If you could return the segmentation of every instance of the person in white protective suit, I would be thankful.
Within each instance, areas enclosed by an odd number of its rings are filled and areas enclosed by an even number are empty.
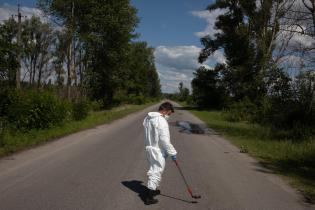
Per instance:
[[[170,135],[168,123],[167,121],[169,117],[174,111],[173,104],[166,102],[160,105],[158,112],[149,112],[145,118],[143,122],[144,129],[145,135],[145,148],[147,159],[149,163],[149,169],[147,173],[148,177],[147,190],[145,204],[149,205],[154,204],[158,202],[153,196],[160,194],[160,192],[157,188],[161,181],[161,177],[165,167],[165,160],[169,155],[175,161],[177,152],[173,146],[170,141]]]

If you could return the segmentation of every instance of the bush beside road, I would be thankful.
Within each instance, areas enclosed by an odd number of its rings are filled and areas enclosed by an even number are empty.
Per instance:
[[[98,125],[108,123],[112,121],[126,116],[131,113],[136,112],[156,103],[157,102],[151,102],[141,105],[124,105],[107,110],[90,112],[86,118],[81,120],[69,119],[57,125],[44,129],[31,129],[26,131],[13,129],[7,129],[1,132],[0,133],[0,157],[2,157],[24,149],[29,148],[54,139],[73,133],[86,129],[94,127]]]

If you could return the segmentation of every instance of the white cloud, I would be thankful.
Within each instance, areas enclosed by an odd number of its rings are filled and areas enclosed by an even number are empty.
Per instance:
[[[215,51],[213,55],[212,56],[212,57],[216,62],[221,63],[225,63],[226,61],[226,59],[222,51]]]
[[[206,20],[207,24],[207,27],[203,30],[205,31],[197,32],[195,34],[196,36],[200,38],[201,38],[208,35],[213,36],[214,34],[219,32],[219,30],[215,29],[215,25],[216,19],[219,15],[223,14],[228,10],[221,9],[217,9],[210,12],[208,10],[196,11],[192,11],[191,14],[196,17]]]
[[[302,46],[308,48],[315,46],[315,41],[313,37],[312,39],[312,37],[299,34],[295,34],[290,41],[290,44],[294,46],[299,45],[297,46]]]
[[[164,66],[157,63],[156,65],[160,80],[161,84],[162,92],[166,92],[168,93],[173,92],[177,92],[178,90],[178,86],[180,82],[183,82],[184,86],[189,88],[190,87],[190,83],[193,77],[193,71],[191,70],[185,70],[181,71],[175,68],[171,67]]]
[[[289,55],[282,57],[279,62],[279,63],[282,67],[286,67],[287,68],[300,66],[302,64],[303,60],[301,57],[293,55]]]
[[[193,69],[198,68],[199,64],[198,63],[198,59],[199,53],[201,49],[197,47],[192,45],[193,46],[180,46],[172,47],[162,46],[158,46],[155,50],[155,54],[156,62],[162,65],[170,67],[173,67],[177,69]]]
[[[190,84],[193,77],[193,72],[201,66],[198,62],[198,57],[202,48],[192,45],[190,46],[177,46],[173,47],[163,46],[158,46],[155,50],[155,60],[161,83],[163,92],[174,92],[178,91],[178,83],[183,82],[185,87],[190,88]],[[218,62],[225,62],[224,56],[221,51],[217,51],[214,55],[210,57],[206,63],[202,65],[209,68],[214,66]]]

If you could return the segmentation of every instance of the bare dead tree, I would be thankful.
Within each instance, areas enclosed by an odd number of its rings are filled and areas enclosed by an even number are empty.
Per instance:
[[[37,87],[40,87],[42,82],[46,82],[42,78],[43,74],[48,74],[45,71],[45,67],[50,61],[52,57],[52,52],[55,38],[52,27],[46,23],[42,23],[38,17],[32,17],[32,18],[23,22],[23,26],[22,41],[24,46],[24,52],[22,56],[22,60],[23,64],[26,69],[26,73],[28,73],[29,77],[29,83],[30,85],[34,84],[36,78]],[[25,75],[23,79],[26,77]]]
[[[288,44],[289,48],[286,52],[299,61],[290,67],[298,70],[300,79],[305,84],[303,88],[307,89],[307,93],[305,93],[309,95],[308,104],[309,102],[309,110],[311,110],[315,99],[315,76],[314,72],[315,62],[315,0],[299,0],[294,3],[293,7],[289,9],[286,13],[284,17],[286,24],[282,24],[281,30],[286,33],[290,33],[292,36],[290,41]]]

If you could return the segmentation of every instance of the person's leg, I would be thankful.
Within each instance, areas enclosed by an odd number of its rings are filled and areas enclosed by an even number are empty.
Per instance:
[[[154,191],[154,196],[159,195],[161,193],[159,189],[157,189],[158,188],[160,184],[162,179],[162,175],[164,171],[165,167],[165,160],[164,155],[162,160],[161,158],[160,165],[161,166],[159,170],[160,170],[160,175],[159,175],[160,177],[158,183],[156,184],[156,188]]]
[[[146,195],[145,204],[148,205],[154,204],[158,203],[158,200],[153,197],[156,195],[157,182],[158,183],[159,178],[160,177],[156,176],[155,170],[156,172],[156,165],[155,163],[151,165],[150,164],[150,168],[147,174],[148,176],[148,181],[146,191]]]
[[[160,194],[160,191],[156,189],[159,185],[161,180],[161,177],[165,167],[165,160],[159,150],[154,149],[150,149],[147,153],[148,158],[150,166],[149,170],[147,173],[148,177],[147,190],[147,194],[145,204],[150,205],[150,204],[154,204],[158,202],[159,201],[152,196],[154,196]]]
[[[165,159],[162,154],[158,151],[154,151],[154,149],[150,155],[150,161],[149,159],[150,164],[150,167],[148,173],[147,171],[148,178],[148,182],[147,187],[152,190],[156,190],[159,186],[162,179],[162,175],[164,171],[165,167]]]

